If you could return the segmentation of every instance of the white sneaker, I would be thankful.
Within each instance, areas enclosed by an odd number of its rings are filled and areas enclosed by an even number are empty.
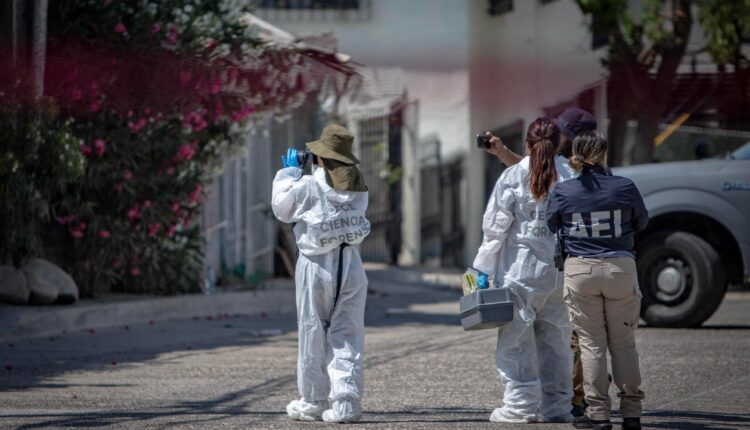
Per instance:
[[[322,419],[324,422],[335,423],[351,423],[356,422],[360,420],[361,416],[355,416],[347,418],[339,418],[335,416],[333,409],[329,409],[324,411],[322,415]]]
[[[286,408],[288,416],[293,420],[302,421],[318,421],[322,420],[321,413],[324,408],[318,405],[299,400],[294,400],[288,404]]]
[[[505,423],[535,423],[539,420],[536,415],[523,416],[512,413],[510,413],[503,408],[496,408],[492,413],[489,420],[490,422]]]

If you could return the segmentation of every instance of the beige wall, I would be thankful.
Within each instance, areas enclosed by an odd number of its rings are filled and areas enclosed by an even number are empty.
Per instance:
[[[536,0],[514,0],[514,11],[498,16],[486,14],[486,2],[472,2],[469,12],[469,60],[470,126],[466,133],[467,145],[473,145],[472,137],[479,131],[502,127],[520,119],[525,126],[544,113],[543,108],[555,105],[573,97],[584,88],[601,80],[604,76],[601,58],[606,48],[592,51],[590,34],[584,18],[574,0],[557,0],[545,5]],[[472,147],[467,149],[469,155],[466,168],[468,187],[466,210],[467,229],[466,254],[469,263],[481,242],[481,218],[486,205],[485,194],[484,162],[496,162]],[[597,91],[600,110],[597,114],[604,117],[604,91]]]
[[[520,119],[526,124],[543,113],[543,109],[573,97],[583,88],[601,80],[603,76],[600,60],[603,50],[592,52],[590,36],[586,23],[574,0],[557,0],[543,5],[537,0],[514,0],[514,11],[500,16],[490,16],[487,12],[488,3],[484,0],[372,0],[371,18],[364,20],[321,19],[313,14],[306,18],[284,18],[282,14],[258,14],[284,30],[300,35],[332,31],[338,40],[338,48],[374,71],[382,70],[381,77],[399,75],[399,82],[420,105],[419,136],[437,135],[442,142],[444,156],[467,154],[464,219],[467,226],[466,259],[469,264],[481,240],[481,219],[485,207],[484,166],[487,156],[475,148],[473,135],[478,131],[496,128]]]

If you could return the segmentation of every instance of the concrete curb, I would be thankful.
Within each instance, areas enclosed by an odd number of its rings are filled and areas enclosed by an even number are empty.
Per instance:
[[[71,331],[168,320],[229,314],[234,315],[281,314],[294,313],[296,309],[294,285],[291,280],[279,279],[264,282],[259,290],[221,293],[209,296],[199,294],[169,297],[146,298],[129,301],[103,303],[95,301],[84,301],[68,306],[20,306],[0,305],[0,341],[59,334],[65,331]]]

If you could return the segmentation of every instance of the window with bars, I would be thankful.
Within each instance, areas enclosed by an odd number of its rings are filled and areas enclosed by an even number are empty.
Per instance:
[[[494,16],[501,15],[513,11],[513,0],[489,0],[489,4],[488,11],[489,15]]]
[[[325,10],[356,10],[360,9],[360,0],[260,0],[257,7],[269,9],[280,9]]]

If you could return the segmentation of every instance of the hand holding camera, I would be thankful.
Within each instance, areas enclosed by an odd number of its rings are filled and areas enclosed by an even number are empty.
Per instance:
[[[312,155],[310,151],[306,150],[299,151],[290,147],[287,151],[286,155],[281,156],[283,168],[292,167],[304,168],[307,163],[310,159]]]
[[[502,140],[498,137],[494,136],[491,132],[487,131],[483,134],[476,134],[476,143],[478,148],[484,149],[489,153],[496,156],[499,156],[504,147]]]

